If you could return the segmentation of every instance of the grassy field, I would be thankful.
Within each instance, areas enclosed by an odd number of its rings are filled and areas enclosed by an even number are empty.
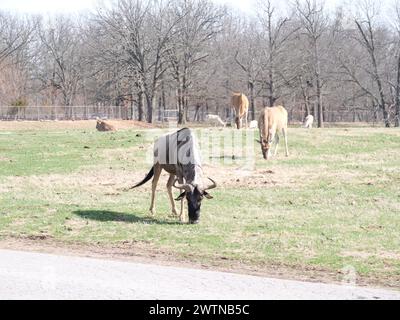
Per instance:
[[[368,282],[400,287],[400,133],[399,129],[367,128],[289,129],[289,158],[284,157],[282,145],[275,160],[263,161],[258,145],[254,141],[255,168],[242,168],[249,161],[231,145],[229,130],[207,129],[195,129],[199,135],[205,132],[214,139],[213,145],[225,146],[219,154],[206,154],[204,169],[206,175],[214,178],[220,187],[211,191],[215,199],[203,201],[201,221],[199,225],[184,225],[171,215],[165,187],[167,174],[159,184],[157,196],[157,213],[155,217],[149,216],[150,184],[128,192],[123,189],[142,179],[150,167],[146,160],[146,153],[152,145],[148,129],[126,129],[111,133],[100,133],[91,128],[39,128],[31,130],[9,128],[5,130],[0,128],[0,239],[34,239],[39,242],[44,240],[67,246],[73,244],[107,246],[113,245],[132,250],[159,251],[181,260],[198,262],[204,265],[239,265],[261,271],[272,268],[292,271],[299,274],[312,270],[340,275],[340,270],[350,267],[355,269],[360,278]],[[243,143],[252,137],[250,131],[239,140]]]

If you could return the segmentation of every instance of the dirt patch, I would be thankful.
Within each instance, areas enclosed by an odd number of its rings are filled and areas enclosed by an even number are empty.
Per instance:
[[[56,174],[32,176],[14,177],[6,177],[0,187],[0,193],[14,192],[17,198],[30,196],[37,197],[39,191],[41,199],[51,202],[55,201],[62,202],[73,203],[74,199],[70,197],[71,193],[79,190],[81,198],[85,196],[91,199],[96,199],[100,197],[107,197],[107,203],[119,202],[119,196],[126,192],[137,192],[150,194],[151,188],[151,182],[140,187],[139,191],[128,189],[144,178],[150,168],[133,171],[103,168],[103,169],[92,170],[83,172],[77,172],[69,174]],[[169,177],[169,173],[163,172],[158,183],[157,190],[164,192],[166,188],[167,181]],[[26,192],[26,190],[36,190],[33,192]],[[46,190],[51,190],[51,192],[46,192]]]
[[[79,120],[75,121],[0,121],[0,131],[13,130],[11,131],[24,130],[44,130],[77,129],[96,129],[96,120]],[[124,129],[143,129],[156,128],[157,126],[149,123],[132,120],[107,120],[107,124],[108,123],[114,126],[117,130]]]
[[[348,251],[344,252],[343,252],[342,256],[347,257],[358,257],[363,259],[374,258],[383,259],[396,260],[400,260],[400,255],[399,253],[383,251],[375,252],[356,251],[352,251],[346,252]]]
[[[28,185],[37,189],[47,190],[48,189],[55,191],[66,187],[76,189],[84,189],[88,192],[99,190],[110,193],[114,193],[118,190],[129,186],[135,182],[143,178],[147,172],[129,172],[122,170],[105,169],[103,170],[90,171],[65,174],[37,175],[17,177],[7,177],[4,181],[3,186],[5,189],[13,187],[14,191],[22,191],[23,188]]]
[[[0,193],[6,193],[12,191],[14,187],[11,185],[4,185],[6,184],[2,182],[0,185]]]
[[[105,195],[115,195],[126,190],[135,183],[141,181],[145,176],[150,168],[134,170],[127,170],[103,168],[92,169],[82,172],[78,172],[67,174],[36,175],[16,177],[7,177],[2,184],[0,192],[5,192],[13,190],[15,192],[21,192],[28,186],[37,190],[53,190],[53,193],[61,194],[68,189],[83,190],[88,193],[101,193]],[[289,186],[306,177],[311,178],[306,171],[299,172],[292,170],[280,169],[268,170],[264,169],[244,170],[240,167],[233,168],[205,165],[203,166],[204,176],[204,183],[208,183],[206,177],[210,177],[216,181],[219,187],[225,188],[238,187],[256,188],[261,187],[266,188],[280,186]],[[120,158],[125,161],[132,159],[128,153],[117,150],[110,156]],[[169,174],[163,171],[158,184],[158,189],[164,188],[168,180]],[[149,183],[141,187],[142,191],[151,190],[151,184]]]
[[[6,177],[0,187],[0,192],[6,192],[10,191],[21,192],[28,186],[37,190],[53,190],[53,194],[61,194],[68,191],[68,189],[83,190],[88,193],[99,193],[112,196],[124,191],[134,184],[142,180],[148,172],[150,165],[149,167],[135,170],[114,169],[107,167],[101,168],[97,167],[68,174],[58,174],[23,176]],[[208,183],[207,177],[210,177],[216,181],[219,188],[228,188],[235,187],[256,188],[291,187],[302,186],[318,179],[320,170],[313,168],[304,168],[300,170],[295,168],[287,168],[275,167],[271,169],[251,169],[238,166],[226,167],[206,164],[203,165],[204,179],[204,184]],[[140,146],[134,148],[105,150],[104,157],[112,159],[117,159],[124,162],[129,161],[134,162],[135,154]],[[158,190],[164,188],[167,182],[169,174],[163,170],[158,186]],[[149,183],[140,188],[145,191],[151,190],[151,184]]]
[[[137,153],[140,152],[145,149],[149,147],[148,146],[143,144],[137,146],[125,148],[120,148],[106,149],[102,150],[102,156],[109,161],[118,160],[118,161],[127,162],[136,162],[137,160]]]
[[[38,252],[54,254],[97,258],[156,264],[166,266],[184,267],[211,270],[270,277],[282,279],[329,283],[341,283],[341,270],[334,271],[322,269],[310,266],[291,266],[283,264],[266,264],[249,266],[239,261],[231,260],[222,256],[217,257],[209,262],[200,261],[196,257],[189,255],[182,257],[155,247],[149,243],[144,241],[123,241],[113,244],[105,244],[89,245],[76,242],[68,242],[68,243],[57,241],[44,235],[20,237],[22,236],[4,238],[0,240],[0,249],[7,249]],[[386,288],[397,289],[400,281],[400,276],[383,277],[381,276],[359,276],[357,279],[357,286],[373,286]]]
[[[293,186],[301,184],[305,181],[308,183],[319,177],[319,171],[311,169],[303,169],[274,167],[271,169],[264,169],[248,168],[240,166],[231,168],[206,164],[203,167],[204,174],[211,177],[222,187],[237,187],[260,188],[267,188],[279,186]]]

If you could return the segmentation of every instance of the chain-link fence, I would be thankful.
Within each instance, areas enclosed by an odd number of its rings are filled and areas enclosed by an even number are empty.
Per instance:
[[[84,120],[100,118],[105,119],[136,119],[137,112],[134,108],[123,106],[17,106],[0,106],[0,120]],[[382,122],[382,115],[379,111],[358,109],[359,110],[346,110],[324,111],[324,122],[364,122],[372,124]],[[196,110],[189,110],[187,114],[189,121],[203,122],[207,120],[207,114],[217,114],[224,122],[233,122],[233,115],[232,111],[228,106],[214,111],[208,110],[204,108],[200,108]],[[154,120],[163,122],[168,121],[172,118],[177,118],[177,109],[167,109],[156,110]],[[288,115],[290,123],[302,122],[305,117],[305,112],[297,109],[288,109]],[[255,114],[256,120],[261,110],[257,110]],[[251,113],[249,110],[249,120],[251,120]],[[315,123],[317,120],[316,114],[314,115]]]
[[[0,119],[3,120],[84,120],[100,118],[115,119],[132,119],[132,109],[124,106],[21,106],[0,106]]]
[[[340,122],[356,122],[377,123],[383,121],[382,113],[377,111],[369,110],[337,110],[333,111],[327,111],[323,112],[323,118],[324,122],[333,122],[331,123]],[[289,110],[288,113],[289,122],[303,122],[306,116],[304,112],[297,110]],[[317,120],[317,115],[313,113],[315,123]]]

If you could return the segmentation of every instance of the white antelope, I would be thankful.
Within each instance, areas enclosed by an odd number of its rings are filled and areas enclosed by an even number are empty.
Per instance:
[[[223,126],[224,128],[226,125],[226,123],[222,121],[222,119],[217,115],[212,114],[208,114],[207,117],[208,122],[213,123],[216,125],[217,124],[219,124]]]
[[[311,129],[313,124],[314,119],[313,115],[307,115],[307,117],[305,119],[303,126],[304,128],[308,128]]]
[[[252,120],[251,122],[250,120],[249,128],[252,129],[256,129],[258,126],[258,121],[256,120]]]

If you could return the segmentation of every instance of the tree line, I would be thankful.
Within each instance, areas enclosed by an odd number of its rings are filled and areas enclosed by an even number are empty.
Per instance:
[[[324,118],[329,112],[340,111],[367,110],[380,115],[386,126],[400,126],[400,2],[396,0],[387,8],[379,8],[379,1],[361,0],[354,4],[338,6],[334,9],[327,9],[323,1],[311,0],[294,0],[284,8],[269,0],[259,1],[253,15],[243,14],[209,0],[118,0],[99,4],[89,13],[46,16],[42,15],[23,15],[0,10],[0,105],[16,106],[39,105],[57,105],[68,106],[79,105],[124,106],[131,110],[132,117],[141,121],[155,122],[165,109],[178,109],[179,124],[191,120],[190,111],[195,119],[200,109],[229,116],[231,92],[244,92],[250,99],[250,119],[255,119],[261,107],[279,104],[302,113],[315,115],[319,126],[323,128]]]

